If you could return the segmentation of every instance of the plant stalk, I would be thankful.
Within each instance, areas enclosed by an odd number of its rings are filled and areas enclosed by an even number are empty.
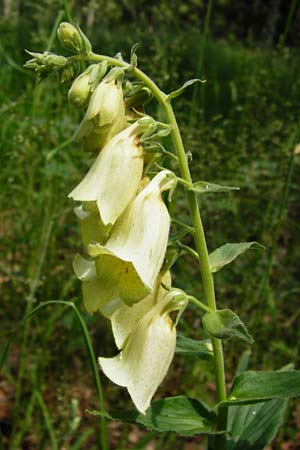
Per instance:
[[[185,188],[185,192],[192,221],[195,232],[193,236],[197,252],[199,256],[199,263],[203,286],[204,294],[207,306],[213,311],[217,310],[216,306],[213,277],[210,270],[208,253],[205,236],[198,204],[196,194],[192,191]],[[192,180],[187,158],[177,121],[171,104],[166,94],[143,72],[139,68],[134,68],[130,71],[149,88],[163,109],[167,119],[171,127],[171,135],[174,146],[176,150],[181,176],[185,181],[191,184]],[[217,396],[217,401],[222,403],[226,398],[226,390],[223,349],[221,340],[217,339],[212,339],[215,364],[215,372]],[[104,60],[113,65],[130,69],[130,64],[124,62],[114,58],[92,53],[84,58],[99,62]],[[224,407],[219,410],[218,423],[218,430],[226,430],[227,414],[227,408]],[[217,437],[216,450],[221,450],[225,449],[226,441],[226,434]]]

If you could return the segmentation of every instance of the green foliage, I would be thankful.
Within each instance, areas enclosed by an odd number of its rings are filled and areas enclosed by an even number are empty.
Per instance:
[[[231,438],[228,445],[228,450],[263,450],[267,444],[269,444],[275,436],[284,419],[284,415],[287,407],[287,400],[277,399],[276,399],[250,405],[233,406],[229,407],[228,427]]]
[[[194,123],[189,127],[189,114],[194,86],[187,90],[174,104],[193,158],[191,165],[194,179],[207,179],[241,187],[240,193],[229,192],[218,196],[200,196],[209,248],[213,249],[228,241],[257,239],[266,246],[266,253],[251,252],[217,275],[221,306],[227,304],[244,318],[255,335],[257,345],[253,350],[252,365],[270,370],[270,359],[277,365],[293,360],[299,364],[299,353],[295,345],[300,337],[296,323],[299,316],[298,296],[299,226],[298,178],[299,170],[298,154],[294,158],[291,177],[287,177],[289,160],[297,141],[293,136],[299,116],[299,57],[293,48],[260,48],[242,45],[230,37],[226,26],[226,41],[209,39],[205,47],[201,73],[195,75],[208,80],[197,87]],[[74,185],[87,165],[81,151],[70,139],[80,118],[65,106],[66,91],[53,77],[37,87],[29,72],[25,76],[20,66],[26,58],[22,48],[42,49],[47,44],[60,4],[49,0],[38,2],[27,1],[22,3],[22,15],[16,7],[0,24],[2,47],[0,51],[3,63],[1,73],[1,172],[0,176],[1,238],[0,244],[3,257],[1,265],[1,352],[9,338],[13,343],[2,371],[4,377],[15,382],[18,370],[16,356],[20,349],[24,327],[21,321],[30,298],[37,302],[55,298],[68,299],[82,296],[71,268],[71,261],[79,240],[77,225],[71,217],[72,206],[64,196]],[[200,28],[205,14],[205,5],[197,0],[188,5],[176,1],[177,15],[167,2],[141,4],[134,2],[99,1],[87,3],[80,14],[76,3],[74,8],[82,26],[98,50],[113,54],[121,48],[128,48],[137,40],[142,44],[138,65],[154,76],[160,86],[175,90],[186,79],[194,77],[201,44]],[[69,404],[72,398],[90,398],[81,386],[92,386],[92,380],[84,363],[83,342],[71,313],[65,313],[60,324],[62,311],[50,310],[48,314],[32,321],[25,354],[26,368],[36,367],[45,402],[55,406],[49,410],[57,436],[66,436],[69,425]],[[40,446],[49,446],[49,437],[39,410],[35,411],[29,371],[23,377],[22,412],[16,420],[24,441],[31,434],[38,436]],[[161,389],[171,390],[175,379],[185,376],[190,396],[198,395],[199,378],[204,386],[213,369],[207,365],[196,366],[197,358],[186,358],[184,363],[177,357],[175,373]],[[175,265],[175,283],[200,298],[195,262],[189,256]],[[84,315],[97,346],[111,355],[112,347],[100,321]],[[96,445],[84,419],[77,432],[69,431],[69,439],[74,447],[94,449]],[[199,321],[192,312],[186,314],[180,326],[186,335],[199,338]],[[124,410],[128,399],[107,383],[105,387],[112,402]],[[211,33],[222,29],[219,11],[213,11]],[[236,357],[236,350],[227,349],[229,371],[233,372]],[[291,418],[282,435],[295,437],[295,424]],[[187,221],[185,201],[176,193],[181,206],[181,221]],[[161,448],[174,448],[174,442],[158,441]],[[280,407],[280,400],[270,400],[267,404]],[[87,440],[86,445],[79,442],[78,433]],[[271,417],[271,412],[262,410],[263,418]],[[184,243],[191,245],[190,237],[186,236]],[[93,396],[86,406],[96,403]],[[57,45],[54,41],[50,50],[55,51]],[[228,29],[236,29],[237,25],[232,23]],[[181,26],[187,17],[189,25]],[[148,110],[156,110],[151,102]],[[177,438],[178,448],[184,444]],[[270,430],[268,440],[274,436]],[[247,29],[249,40],[252,33]]]
[[[241,254],[250,249],[256,248],[264,248],[256,242],[244,242],[242,243],[233,243],[235,244],[229,243],[225,244],[211,253],[209,257],[211,272],[213,273],[218,271],[222,269],[226,265],[230,263],[235,259]]]
[[[293,370],[287,371],[281,370],[283,371],[269,372],[258,372],[252,371],[244,372],[235,378],[228,396],[228,402],[234,404],[247,404],[255,402],[278,398],[282,399],[296,397],[300,395],[300,371]]]
[[[197,341],[184,336],[180,334],[177,334],[176,350],[175,351],[180,354],[187,356],[196,356],[201,359],[206,360],[210,360],[213,358],[212,345],[210,340]]]
[[[189,398],[184,396],[179,396],[162,399],[152,403],[145,415],[134,411],[123,413],[118,412],[114,413],[103,413],[96,411],[91,411],[91,414],[103,416],[109,419],[127,422],[135,422],[144,426],[151,430],[162,432],[175,432],[180,435],[186,436],[198,434],[215,434],[216,415],[204,404],[198,400]]]

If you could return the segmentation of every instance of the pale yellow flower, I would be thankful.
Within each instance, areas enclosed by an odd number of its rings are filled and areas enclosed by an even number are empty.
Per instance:
[[[168,291],[159,285],[153,293],[132,307],[122,306],[113,313],[111,317],[116,344],[123,349],[115,358],[98,358],[99,363],[104,373],[115,383],[121,386],[126,387],[136,407],[140,412],[145,413],[155,392],[165,376],[174,354],[176,343],[176,329],[168,313],[182,308],[182,292],[175,289]]]
[[[113,225],[126,208],[129,203],[135,196],[142,177],[143,165],[143,149],[139,137],[139,135],[144,128],[145,122],[143,118],[130,126],[110,140],[105,146],[84,178],[74,190],[68,195],[76,201],[87,202],[95,201],[98,207],[101,219],[104,225]]]
[[[170,218],[168,211],[161,197],[161,192],[174,186],[175,176],[172,172],[165,170],[155,176],[152,180],[137,196],[117,222],[113,229],[109,238],[105,245],[97,243],[91,243],[89,247],[89,255],[95,259],[96,269],[100,286],[99,297],[108,299],[119,298],[130,306],[141,299],[153,290],[155,281],[163,262],[168,241]]]

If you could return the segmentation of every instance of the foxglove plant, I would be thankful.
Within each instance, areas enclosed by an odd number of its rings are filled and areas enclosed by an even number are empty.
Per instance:
[[[63,21],[58,30],[58,37],[64,48],[74,54],[70,56],[30,53],[33,58],[24,65],[35,70],[40,79],[55,71],[61,81],[72,81],[67,97],[74,107],[85,110],[84,116],[74,137],[95,159],[89,171],[68,196],[78,203],[74,211],[79,219],[84,252],[75,256],[73,265],[76,276],[81,280],[84,305],[89,313],[99,313],[111,323],[113,334],[119,353],[111,358],[100,357],[98,363],[105,375],[118,385],[126,387],[138,411],[122,420],[134,421],[156,431],[174,431],[183,435],[202,434],[208,436],[208,449],[263,449],[274,437],[282,421],[288,398],[300,395],[300,372],[288,366],[277,372],[262,372],[246,371],[235,377],[228,392],[225,380],[222,340],[235,337],[252,345],[253,339],[240,318],[229,309],[218,310],[216,305],[213,275],[246,250],[262,247],[255,242],[226,244],[209,254],[207,248],[197,197],[209,192],[224,192],[234,188],[201,181],[192,182],[187,156],[172,106],[172,100],[183,93],[188,86],[201,80],[190,80],[174,92],[166,94],[137,66],[136,46],[132,49],[130,62],[125,62],[121,56],[112,57],[94,53],[89,41],[78,26]],[[217,402],[211,409],[201,401],[183,396],[171,397],[151,403],[152,398],[168,369],[175,351],[214,361]],[[170,270],[180,253],[177,248],[186,250],[195,257],[199,265],[204,296],[203,302],[178,288],[172,287]],[[169,200],[177,184],[184,187],[192,227],[173,219],[182,229],[182,234],[192,233],[195,249],[169,238],[171,218],[162,192],[169,191]],[[181,336],[176,340],[176,327],[188,303],[197,304],[203,314],[202,325],[210,341],[197,341]],[[144,106],[153,96],[165,114],[165,125],[144,113]],[[175,160],[179,169],[178,175],[159,165],[168,158]],[[170,132],[174,152],[165,149],[162,140]],[[99,415],[120,421],[121,415],[99,411]],[[177,314],[174,323],[169,314],[175,310]],[[86,65],[82,74],[78,73],[78,66]],[[258,427],[262,420],[265,426]]]

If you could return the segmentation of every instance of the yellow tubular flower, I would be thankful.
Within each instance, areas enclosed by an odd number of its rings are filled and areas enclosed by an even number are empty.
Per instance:
[[[101,219],[104,225],[113,225],[135,196],[142,177],[143,165],[143,149],[139,137],[141,130],[144,126],[144,118],[133,124],[117,135],[107,143],[84,178],[74,190],[68,196],[77,201],[85,202],[95,201],[98,207]]]
[[[113,289],[115,298],[119,298],[127,304],[131,305],[146,296],[153,289],[156,278],[161,268],[167,247],[170,222],[170,217],[167,209],[161,197],[161,192],[172,188],[175,182],[175,175],[168,170],[164,170],[155,176],[152,180],[137,196],[117,222],[105,246],[97,243],[91,243],[88,250],[91,257],[95,258],[96,269],[101,287],[98,297],[108,297],[108,293]]]
[[[114,358],[99,358],[98,362],[106,376],[118,385],[126,387],[136,407],[143,414],[149,406],[153,396],[166,374],[174,354],[176,342],[176,329],[169,315],[170,312],[181,308],[183,300],[176,301],[177,296],[182,297],[182,292],[173,289],[169,291],[159,288],[156,292],[156,302],[153,306],[147,297],[131,309],[139,307],[139,311],[135,309],[135,323],[133,320],[127,321],[128,315],[122,316],[122,307],[114,313],[112,317],[114,332],[123,344],[123,350]]]

